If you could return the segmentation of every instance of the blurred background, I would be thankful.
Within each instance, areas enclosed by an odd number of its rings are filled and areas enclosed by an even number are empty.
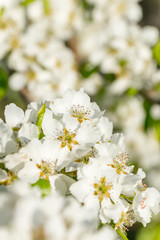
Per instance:
[[[23,109],[32,101],[52,100],[56,97],[62,96],[64,91],[68,88],[78,89],[82,87],[105,111],[109,119],[114,122],[114,132],[124,132],[126,139],[127,151],[130,155],[130,160],[135,166],[135,172],[138,167],[142,167],[147,175],[146,184],[160,189],[160,73],[159,69],[160,63],[160,39],[159,35],[160,25],[160,0],[145,0],[141,1],[121,0],[102,1],[90,0],[69,0],[65,2],[56,0],[14,0],[12,5],[0,1],[0,41],[1,45],[0,56],[0,117],[4,120],[4,110],[6,105],[13,102]],[[160,240],[160,215],[153,218],[152,223],[143,228],[140,224],[136,224],[128,233],[129,240]]]

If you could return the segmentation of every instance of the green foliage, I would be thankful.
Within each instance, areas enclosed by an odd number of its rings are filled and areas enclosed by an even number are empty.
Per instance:
[[[39,132],[39,139],[40,139],[44,136],[41,128],[42,123],[46,108],[46,104],[44,103],[39,111],[37,116],[37,120],[36,125],[38,126]]]
[[[145,130],[146,130],[153,125],[153,120],[150,114],[150,111],[152,104],[149,100],[145,99],[144,102],[144,108],[146,113],[145,126],[144,125]]]
[[[51,186],[49,181],[45,179],[40,179],[35,183],[30,185],[33,187],[37,186],[38,187],[39,187],[42,193],[42,195],[43,197],[48,196],[51,192]]]
[[[2,17],[4,13],[5,9],[3,6],[1,9],[0,7],[0,17]]]
[[[127,65],[127,60],[123,59],[120,59],[118,63],[119,63],[119,66],[124,67]]]
[[[154,87],[155,91],[158,91],[156,92],[160,91],[160,83],[157,83]]]
[[[160,223],[158,223],[158,224],[154,226],[151,224],[146,227],[147,228],[142,228],[138,233],[136,239],[137,240],[160,240]]]
[[[156,121],[155,125],[156,135],[159,142],[160,142],[160,121]]]
[[[4,163],[0,163],[0,169],[4,169],[5,170],[6,169]]]
[[[149,100],[145,99],[144,102],[144,107],[146,114],[145,123],[144,128],[146,132],[149,128],[153,128],[155,129],[157,138],[160,143],[160,120],[153,119],[150,113],[151,107],[152,107],[152,103]]]
[[[153,56],[157,62],[157,63],[160,67],[160,39],[154,47],[153,50]]]
[[[94,5],[90,3],[87,2],[87,0],[80,0],[83,8],[84,8],[84,10],[92,11],[94,7]]]
[[[50,0],[43,0],[44,12],[46,15],[50,13]]]
[[[8,88],[8,77],[5,71],[1,68],[0,69],[0,100],[4,97]]]
[[[80,72],[83,77],[84,78],[88,78],[89,77],[94,73],[98,72],[99,68],[98,66],[93,66],[87,63],[83,63],[80,67]]]
[[[21,2],[21,6],[26,6],[35,1],[37,0],[25,0]]]
[[[113,73],[109,73],[105,75],[105,79],[108,83],[112,83],[116,78],[116,75]]]
[[[129,88],[126,93],[126,95],[131,96],[135,96],[138,92],[139,91],[135,88]]]

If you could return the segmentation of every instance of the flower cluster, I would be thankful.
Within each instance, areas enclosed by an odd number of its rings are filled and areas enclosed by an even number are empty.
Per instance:
[[[0,23],[1,46],[3,46],[0,52],[0,59],[5,60],[8,70],[12,72],[10,79],[10,87],[17,91],[27,88],[26,94],[28,99],[52,99],[57,96],[62,95],[65,90],[69,88],[75,88],[78,83],[79,76],[78,75],[74,53],[65,45],[65,41],[73,35],[74,25],[78,25],[78,17],[76,17],[78,14],[74,1],[70,0],[66,2],[68,4],[63,4],[62,1],[45,1],[41,0],[35,1],[31,4],[27,3],[27,1],[15,0],[11,1],[0,2],[0,12],[1,10]],[[71,26],[73,22],[73,30]]]
[[[116,116],[115,121],[115,125],[116,125],[122,128],[125,135],[127,152],[131,154],[133,159],[134,159],[138,162],[139,166],[143,167],[147,173],[147,182],[152,185],[159,189],[160,188],[158,178],[159,180],[159,168],[160,162],[159,164],[160,154],[159,133],[160,133],[159,129],[160,117],[160,106],[157,104],[153,104],[149,103],[149,107],[146,112],[144,108],[145,101],[141,96],[137,97],[135,96],[127,100],[127,103],[125,98],[120,102],[114,114]],[[148,120],[154,123],[145,129],[144,126]]]
[[[155,75],[157,71],[156,63],[153,58],[152,47],[157,41],[159,36],[159,32],[156,28],[148,26],[142,28],[137,23],[142,17],[142,12],[140,6],[138,5],[138,1],[129,1],[125,0],[111,1],[105,0],[101,1],[87,0],[88,3],[92,4],[93,9],[91,12],[92,21],[88,22],[78,36],[77,49],[81,58],[82,59],[90,63],[92,67],[98,66],[100,74],[105,75],[105,82],[110,80],[108,75],[112,74],[111,82],[107,89],[107,92],[117,95],[122,95],[129,87],[135,87],[138,89],[147,88],[148,83],[155,78]]]
[[[113,94],[117,95],[124,93],[128,88],[133,87],[140,89],[147,87],[150,80],[154,81],[156,77],[157,69],[152,53],[152,47],[157,42],[159,35],[158,29],[151,27],[146,27],[142,28],[138,25],[138,21],[142,19],[142,11],[137,1],[118,0],[106,0],[102,1],[86,0],[66,0],[64,4],[62,0],[36,0],[30,1],[24,0],[0,1],[0,24],[1,44],[3,47],[0,52],[0,59],[6,62],[10,79],[9,84],[12,89],[18,91],[22,90],[23,94],[30,100],[51,100],[62,95],[67,88],[77,89],[82,86],[89,94],[95,94],[99,88],[107,82],[105,76],[112,75],[112,82],[107,90]],[[87,65],[87,69],[91,74],[83,75],[82,64]],[[91,70],[96,69],[96,71]]]
[[[64,239],[64,234],[66,239],[99,239],[108,237],[108,239],[117,239],[117,232],[123,239],[127,239],[125,234],[126,230],[130,227],[137,221],[141,222],[144,226],[151,221],[152,212],[156,215],[160,209],[160,194],[155,188],[149,188],[144,184],[145,174],[142,169],[138,169],[137,173],[133,173],[133,167],[129,162],[129,156],[125,153],[124,139],[123,135],[118,133],[112,134],[113,128],[112,123],[104,116],[104,112],[100,110],[97,104],[91,102],[89,96],[81,89],[80,91],[68,90],[64,93],[63,98],[58,98],[51,102],[46,101],[40,104],[34,102],[29,104],[25,112],[14,104],[6,105],[5,116],[6,123],[1,120],[0,125],[0,141],[1,158],[0,181],[1,185],[11,185],[9,195],[2,194],[2,208],[5,201],[10,202],[10,194],[15,195],[15,212],[12,224],[13,228],[13,234],[21,236],[21,229],[18,228],[22,218],[21,211],[25,207],[24,213],[26,224],[23,225],[24,229],[23,234],[26,232],[26,239],[49,239]],[[15,185],[11,183],[17,180],[25,182],[26,186],[38,186],[43,189],[43,193],[44,199],[33,196],[30,199],[30,190],[26,193],[21,184],[14,188]],[[8,227],[0,229],[0,234],[4,234],[4,239],[8,239],[9,229]],[[63,230],[59,231],[59,228],[57,224],[61,224]],[[93,235],[97,228],[97,234]],[[42,185],[47,185],[47,189]],[[58,193],[59,197],[55,197]],[[69,194],[71,198],[67,197]]]
[[[0,238],[5,240],[9,240],[10,238],[18,240],[20,239],[31,240],[51,240],[55,239],[60,240],[66,239],[67,240],[79,239],[90,240],[92,239],[97,240],[107,237],[112,240],[117,240],[118,237],[112,228],[108,226],[96,232],[96,229],[99,223],[96,215],[92,212],[86,208],[82,206],[72,197],[68,197],[64,198],[56,194],[52,194],[49,196],[41,199],[41,191],[37,188],[31,189],[28,185],[23,182],[16,182],[12,187],[12,188],[6,191],[2,188],[0,188],[0,198],[1,204],[0,209],[1,217]],[[70,214],[75,213],[77,214]]]

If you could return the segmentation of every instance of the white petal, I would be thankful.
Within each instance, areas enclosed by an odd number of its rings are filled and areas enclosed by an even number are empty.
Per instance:
[[[69,188],[75,181],[71,178],[62,174],[58,174],[58,175],[53,176],[49,178],[49,179],[52,189],[53,193],[55,191],[59,193],[59,194],[65,196],[68,192],[69,194]]]
[[[84,179],[81,180],[71,185],[70,190],[71,194],[77,198],[80,202],[84,202],[87,196],[89,195],[90,191],[90,186],[89,181],[88,181]]]
[[[53,118],[53,114],[51,110],[46,109],[46,112],[45,112],[42,124],[42,128],[45,135],[49,137],[55,137],[59,135],[59,134],[63,129],[62,124],[57,120]]]
[[[78,105],[88,107],[90,104],[90,98],[87,94],[82,91],[77,91],[79,92],[75,92],[74,97],[73,95],[72,105]]]
[[[27,82],[27,79],[25,75],[24,74],[14,73],[9,79],[9,85],[11,88],[12,89],[16,91],[18,91],[22,89],[23,89]]]
[[[18,126],[23,122],[24,114],[23,110],[15,105],[16,104],[12,103],[8,105],[5,108],[5,113],[4,111],[6,121],[9,126],[14,127]]]
[[[7,179],[8,177],[7,172],[5,170],[1,169],[0,170],[0,181],[3,181]]]
[[[120,133],[117,133],[113,134],[111,139],[111,143],[116,144],[121,150],[122,153],[125,149],[125,142],[124,144],[125,140],[124,135]]]
[[[103,223],[107,223],[108,221],[108,223],[112,220],[116,223],[118,222],[119,218],[120,218],[122,213],[125,209],[125,206],[120,202],[117,204],[112,204],[110,200],[108,199],[102,201],[102,205],[100,214],[100,218]]]
[[[72,160],[72,158],[70,156],[70,151],[68,147],[67,146],[62,148],[61,149],[61,145],[59,142],[59,150],[60,148],[59,152],[57,166],[57,170],[59,171],[68,165]]]
[[[35,183],[39,178],[40,173],[40,169],[37,168],[35,164],[36,163],[31,162],[27,162],[22,170],[19,171],[18,176],[21,179],[28,182],[29,183]]]
[[[99,131],[95,128],[91,126],[87,125],[85,125],[79,129],[77,134],[76,138],[79,144],[86,146],[92,146],[100,140],[100,135]]]
[[[79,125],[79,123],[77,119],[78,118],[72,117],[69,115],[64,115],[63,117],[63,121],[67,130],[71,132],[75,131]]]
[[[35,138],[31,140],[22,150],[26,155],[28,155],[29,160],[32,159],[32,161],[33,161],[38,164],[41,164],[42,156],[41,152],[42,146],[41,141]]]
[[[20,129],[18,133],[18,137],[20,140],[22,144],[22,145],[26,145],[28,142],[34,138],[38,138],[39,130],[37,126],[33,124],[29,123],[25,123],[27,124],[24,124],[22,128]]]
[[[45,139],[42,145],[41,150],[41,158],[45,161],[50,162],[54,162],[58,159],[59,153],[59,143],[51,139]]]
[[[65,113],[66,109],[66,105],[64,103],[63,99],[57,98],[59,99],[55,99],[52,104],[52,102],[51,101],[50,106],[50,107],[53,112],[56,116],[60,116]]]
[[[104,117],[101,117],[99,123],[98,122],[98,127],[101,133],[104,137],[104,140],[106,140],[110,138],[112,134],[113,128],[113,124],[110,122],[109,122],[108,118]]]

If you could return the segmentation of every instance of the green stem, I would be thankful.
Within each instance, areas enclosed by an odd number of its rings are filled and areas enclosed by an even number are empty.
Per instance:
[[[127,236],[118,228],[117,227],[116,231],[120,237],[124,240],[128,240]],[[113,228],[115,228],[115,223],[114,225],[113,221],[111,221],[110,224],[112,227]]]
[[[122,233],[120,229],[117,229],[116,231],[123,240],[128,240],[128,239],[124,233]]]
[[[132,203],[134,198],[133,197],[129,197],[122,194],[119,196],[125,198],[125,199],[130,201]]]

